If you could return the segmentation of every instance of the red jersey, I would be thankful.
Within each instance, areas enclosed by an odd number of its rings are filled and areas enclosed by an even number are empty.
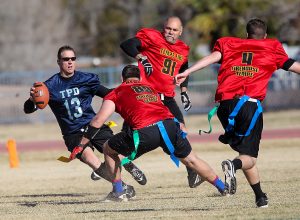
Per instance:
[[[175,97],[175,89],[174,78],[179,72],[181,66],[188,61],[189,48],[183,41],[179,40],[174,44],[171,44],[166,41],[162,33],[154,29],[143,28],[135,36],[140,40],[142,45],[140,51],[144,56],[146,56],[153,67],[153,71],[149,78],[145,73],[143,65],[140,62],[138,65],[141,72],[141,78],[143,82],[148,82],[154,89],[168,97]]]
[[[174,117],[166,106],[165,107],[160,99],[158,94],[150,85],[136,81],[128,83],[124,82],[107,95],[105,96],[104,100],[110,100],[114,102],[116,106],[116,112],[119,113],[130,126],[134,130],[142,128],[162,120],[175,118]]]
[[[243,39],[231,37],[225,37],[219,39],[214,46],[213,51],[219,51],[222,55],[221,65],[218,76],[218,86],[216,91],[215,100],[218,101],[234,98],[237,94],[238,96],[247,95],[252,98],[255,98],[262,101],[265,98],[267,90],[267,84],[275,70],[282,68],[283,64],[288,60],[288,56],[279,41],[275,39],[264,39],[260,40],[254,39]]]

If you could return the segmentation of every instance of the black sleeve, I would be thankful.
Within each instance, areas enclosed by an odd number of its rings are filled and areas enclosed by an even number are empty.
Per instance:
[[[141,41],[139,39],[134,37],[135,38],[131,38],[125,41],[120,44],[121,49],[129,56],[135,58],[136,56],[139,52],[139,50],[141,46]]]
[[[283,65],[282,69],[288,71],[290,67],[294,64],[295,60],[290,58],[283,64]]]
[[[180,84],[180,88],[184,87],[188,87],[189,77],[188,75],[185,80]]]
[[[184,87],[188,87],[189,76],[186,76],[188,77],[184,80],[185,81],[180,84],[180,88]],[[180,73],[184,72],[187,68],[188,70],[188,62],[187,62],[183,64],[180,69],[179,72]]]
[[[95,94],[95,95],[100,97],[103,98],[114,89],[110,89],[102,85],[100,85],[100,86],[96,93]]]
[[[37,108],[34,103],[34,102],[29,99],[25,101],[24,106],[24,111],[27,115],[28,114],[32,113],[37,110]]]

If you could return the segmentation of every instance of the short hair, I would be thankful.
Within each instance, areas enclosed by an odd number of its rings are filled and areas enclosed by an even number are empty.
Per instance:
[[[74,52],[75,56],[76,56],[75,50],[70,46],[68,45],[63,45],[65,46],[61,46],[58,51],[57,55],[57,59],[60,60],[61,58],[61,53],[67,50],[70,50]]]
[[[247,23],[246,29],[248,34],[248,38],[259,39],[263,39],[267,31],[267,26],[265,22],[260,19],[256,18],[252,19]]]
[[[140,72],[139,68],[135,65],[127,65],[123,68],[122,73],[122,77],[124,81],[129,78],[135,77],[140,79]]]

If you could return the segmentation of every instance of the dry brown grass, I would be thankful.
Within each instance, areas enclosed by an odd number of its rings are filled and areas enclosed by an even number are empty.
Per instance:
[[[260,171],[263,190],[267,192],[270,200],[270,206],[266,209],[259,209],[255,208],[253,193],[241,172],[237,173],[238,183],[238,189],[236,195],[229,197],[220,197],[214,187],[206,183],[195,189],[187,188],[186,172],[183,166],[178,169],[174,166],[168,156],[164,155],[159,149],[140,158],[136,162],[149,178],[146,186],[139,186],[127,173],[123,174],[124,180],[135,187],[137,195],[135,200],[125,203],[106,203],[100,202],[111,189],[111,185],[103,180],[96,182],[89,179],[90,169],[77,160],[67,164],[56,161],[57,157],[66,153],[61,151],[37,152],[27,152],[20,155],[21,163],[18,169],[8,169],[7,154],[0,155],[1,179],[0,198],[0,213],[1,219],[114,219],[244,219],[299,219],[300,215],[300,180],[299,176],[300,168],[299,147],[300,139],[289,140],[263,141],[258,166]],[[208,161],[220,176],[223,176],[220,167],[220,163],[223,159],[235,157],[235,153],[217,142],[204,145],[193,145],[200,157]]]
[[[300,139],[290,139],[286,140],[262,140],[260,155],[258,162],[263,190],[268,193],[270,204],[268,209],[259,209],[255,208],[253,193],[241,172],[237,172],[238,188],[236,195],[229,197],[220,197],[214,187],[206,183],[195,189],[188,189],[185,168],[182,166],[177,170],[167,155],[163,154],[160,149],[150,153],[137,160],[136,164],[147,174],[148,182],[146,186],[139,186],[125,171],[123,175],[125,181],[134,186],[137,192],[137,196],[135,200],[125,203],[106,203],[100,202],[111,189],[111,185],[103,180],[96,182],[92,181],[89,177],[91,170],[77,160],[67,164],[55,160],[59,155],[67,155],[67,151],[25,152],[20,154],[20,167],[15,169],[9,168],[7,153],[0,153],[0,176],[1,180],[0,195],[0,219],[43,219],[47,220],[58,219],[171,219],[300,219],[300,177],[299,179],[300,165],[299,149]],[[13,137],[19,140],[41,139],[50,140],[61,138],[57,124],[50,125],[35,125],[34,127],[26,125],[8,126],[1,126],[2,138]],[[193,145],[194,149],[200,157],[208,162],[216,171],[218,175],[223,176],[220,165],[222,160],[236,156],[234,152],[227,147],[217,142]],[[265,129],[274,129],[280,127],[299,127],[300,113],[296,111],[290,111],[287,113],[281,112],[265,114]],[[189,128],[197,131],[200,125],[207,126],[206,116],[192,116],[187,119]],[[219,130],[218,123],[214,121],[214,129]],[[98,154],[102,160],[102,155]]]

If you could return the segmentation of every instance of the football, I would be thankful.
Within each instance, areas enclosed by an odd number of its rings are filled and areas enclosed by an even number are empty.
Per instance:
[[[47,86],[42,82],[35,82],[33,85],[35,88],[33,96],[32,96],[34,101],[36,105],[39,109],[44,109],[47,105],[49,101],[49,92]]]

